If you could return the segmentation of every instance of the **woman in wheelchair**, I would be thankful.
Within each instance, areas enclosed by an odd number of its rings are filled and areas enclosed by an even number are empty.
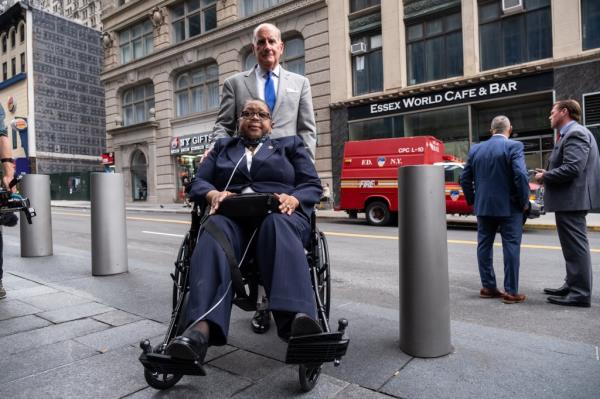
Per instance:
[[[232,252],[238,269],[250,251],[254,251],[254,258],[269,300],[269,306],[276,322],[279,336],[283,339],[322,332],[317,317],[316,302],[311,282],[305,250],[310,238],[310,216],[321,197],[322,189],[320,180],[301,139],[297,136],[274,139],[269,137],[272,125],[269,109],[262,100],[249,100],[244,106],[239,119],[239,137],[220,139],[200,166],[192,183],[189,195],[192,200],[210,207],[210,215],[205,223],[221,233],[210,233],[204,228],[200,231],[191,260],[190,291],[186,317],[188,328],[179,336],[174,338],[167,348],[167,353],[174,358],[197,360],[202,364],[208,345],[226,345],[234,290],[232,286]],[[279,202],[279,212],[270,213],[256,226],[219,213],[223,200],[233,194],[252,193],[273,193]]]

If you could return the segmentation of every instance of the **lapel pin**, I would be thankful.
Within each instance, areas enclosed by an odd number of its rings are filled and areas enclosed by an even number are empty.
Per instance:
[[[272,150],[273,148],[273,146],[271,145],[269,145],[268,149]]]

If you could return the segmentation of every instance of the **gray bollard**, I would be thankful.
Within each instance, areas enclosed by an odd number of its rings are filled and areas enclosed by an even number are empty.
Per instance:
[[[399,295],[400,349],[411,356],[428,358],[448,355],[452,350],[450,335],[449,286],[444,180],[444,170],[443,166],[423,165],[400,167],[398,174],[399,206],[398,220],[399,230]]]
[[[123,174],[113,173],[91,173],[91,203],[92,275],[97,276],[110,275],[127,272],[128,267],[127,241]]]
[[[40,257],[53,255],[51,212],[50,179],[49,175],[33,174],[28,174],[23,176],[20,186],[20,191],[23,196],[29,198],[31,207],[35,209],[36,215],[32,220],[32,224],[29,224],[24,216],[20,214],[20,248],[22,257]]]

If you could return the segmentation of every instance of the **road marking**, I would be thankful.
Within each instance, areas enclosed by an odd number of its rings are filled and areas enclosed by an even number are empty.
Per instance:
[[[327,236],[336,236],[341,237],[362,238],[383,239],[390,240],[398,240],[397,236],[376,235],[362,234],[347,233],[335,232],[323,232]],[[548,245],[522,244],[520,248],[534,249],[561,250],[561,246]],[[453,240],[451,239],[446,241],[451,244],[477,245],[477,241],[471,240]],[[600,249],[590,249],[590,251],[596,253],[600,253]],[[494,246],[500,247],[503,245],[500,243],[494,243]]]
[[[185,235],[179,234],[164,233],[160,232],[146,231],[142,231],[142,233],[157,235],[167,236],[181,238],[185,237]]]
[[[331,236],[357,238],[379,239],[390,240],[398,240],[397,236],[378,235],[370,234],[361,234],[324,231],[324,234]],[[146,221],[181,224],[190,224],[189,221],[166,219],[135,217],[126,217],[127,220]],[[520,248],[534,249],[561,250],[561,246],[528,244],[522,244]],[[472,240],[448,240],[447,243],[452,244],[477,245],[477,242]],[[52,212],[59,215],[82,216],[89,217],[89,214],[84,214],[61,212]],[[590,248],[591,253],[600,253],[600,249]],[[501,247],[502,243],[494,243],[494,246]],[[177,237],[184,237],[181,235],[177,235]],[[163,233],[161,233],[167,235],[169,234]]]
[[[596,346],[596,355],[597,361],[600,361],[599,350],[598,346]]]

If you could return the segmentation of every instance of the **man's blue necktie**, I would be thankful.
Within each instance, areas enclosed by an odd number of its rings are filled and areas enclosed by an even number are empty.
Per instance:
[[[274,86],[274,82],[271,76],[273,72],[269,71],[264,76],[266,80],[265,81],[264,94],[265,100],[272,114],[275,106],[276,100],[276,95]]]

